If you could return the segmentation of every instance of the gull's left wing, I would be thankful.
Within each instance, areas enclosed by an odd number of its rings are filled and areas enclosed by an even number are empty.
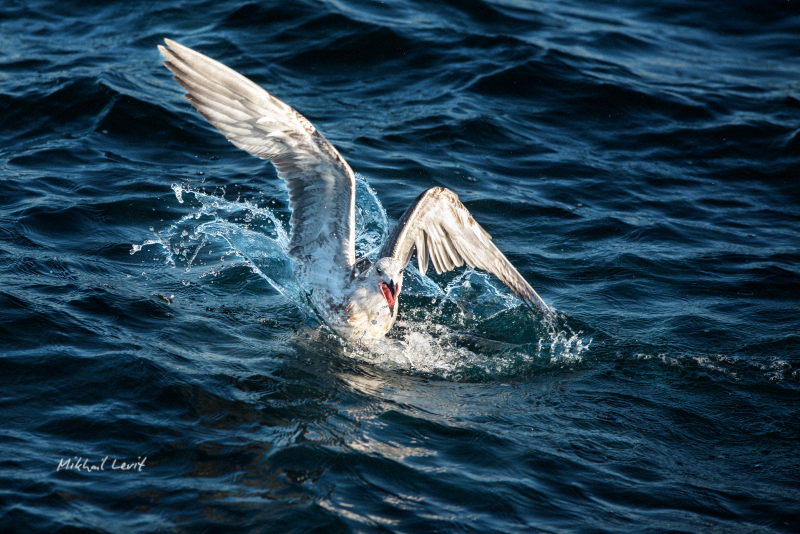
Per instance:
[[[424,275],[430,259],[437,273],[451,270],[464,264],[490,272],[498,278],[532,310],[537,310],[548,317],[554,313],[493,243],[490,236],[474,219],[452,190],[436,186],[421,194],[406,211],[393,230],[377,257],[392,257],[407,265],[416,247],[419,271]]]

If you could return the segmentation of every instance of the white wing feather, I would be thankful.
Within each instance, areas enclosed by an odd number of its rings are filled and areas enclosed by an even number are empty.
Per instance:
[[[393,257],[406,265],[416,247],[419,271],[424,274],[430,261],[438,273],[451,270],[464,264],[487,271],[498,277],[505,284],[531,309],[540,311],[548,317],[553,312],[493,243],[490,236],[474,219],[455,193],[447,188],[434,187],[421,194],[407,210],[395,227],[381,251],[378,257]]]
[[[286,181],[290,196],[291,220],[290,255],[300,260],[309,270],[331,274],[340,269],[348,274],[355,262],[354,240],[355,180],[351,168],[332,145],[298,112],[250,80],[224,65],[176,42],[166,39],[167,48],[159,45],[159,50],[166,59],[165,66],[174,73],[175,79],[187,92],[186,97],[201,114],[236,146],[274,164],[280,177]]]

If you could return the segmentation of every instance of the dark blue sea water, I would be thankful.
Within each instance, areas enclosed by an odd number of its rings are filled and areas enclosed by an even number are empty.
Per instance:
[[[800,5],[797,0],[680,1],[367,0],[95,2],[2,1],[0,11],[0,532],[112,532],[771,533],[800,531]],[[286,190],[270,165],[237,149],[193,110],[155,48],[167,36],[234,67],[300,111],[335,145],[357,173],[365,253],[422,190],[436,185],[452,188],[548,304],[558,310],[558,322],[550,329],[491,278],[467,270],[424,279],[411,272],[398,326],[381,348],[354,347],[337,339],[304,307],[285,259]]]

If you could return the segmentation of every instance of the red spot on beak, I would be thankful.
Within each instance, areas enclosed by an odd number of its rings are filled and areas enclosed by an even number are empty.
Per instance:
[[[380,281],[380,289],[384,296],[390,308],[394,306],[396,299],[397,293],[393,294],[394,284],[388,285],[384,281]]]

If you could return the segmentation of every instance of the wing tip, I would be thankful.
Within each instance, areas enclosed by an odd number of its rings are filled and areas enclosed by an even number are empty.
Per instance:
[[[158,44],[157,47],[160,53],[164,56],[168,58],[175,57],[177,51],[187,47],[184,47],[178,43],[168,38],[164,38],[164,43],[167,45]]]
[[[553,309],[544,302],[535,290],[531,289],[532,295],[525,295],[522,299],[529,309],[542,315],[545,320],[552,321],[555,319],[555,313]]]

